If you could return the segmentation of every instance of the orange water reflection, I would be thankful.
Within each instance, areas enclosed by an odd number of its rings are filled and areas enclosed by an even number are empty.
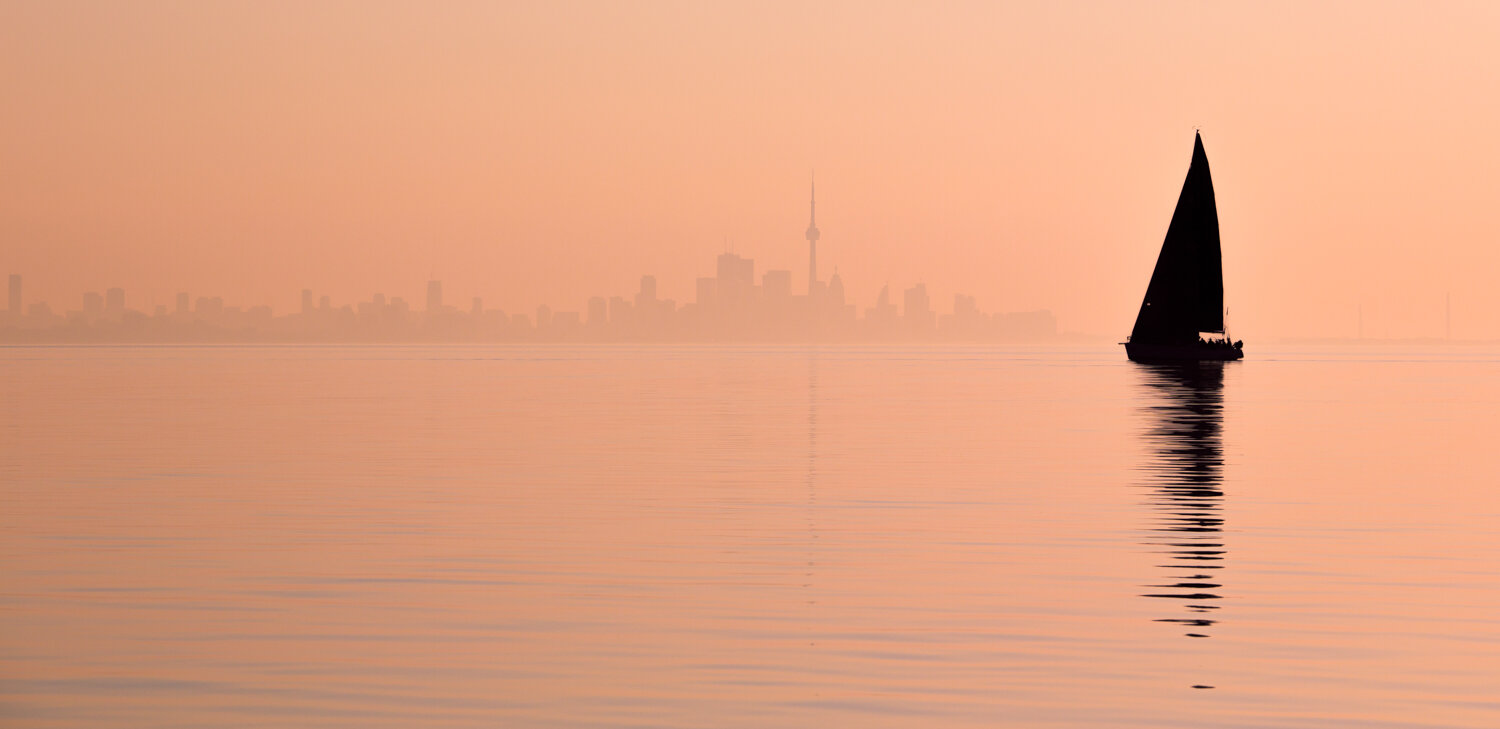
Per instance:
[[[1139,368],[1112,351],[965,348],[545,347],[17,348],[0,351],[0,566],[0,706],[5,722],[29,726],[856,726],[1299,727],[1351,725],[1486,727],[1500,723],[1492,693],[1500,668],[1500,556],[1488,442],[1500,425],[1500,356],[1487,352],[1273,352],[1193,381]],[[1204,592],[1219,600],[1140,598]]]

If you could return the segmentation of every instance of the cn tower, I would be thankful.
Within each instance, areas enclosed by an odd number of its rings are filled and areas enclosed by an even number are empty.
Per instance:
[[[811,209],[810,223],[806,233],[806,237],[809,243],[809,271],[808,294],[809,298],[814,297],[817,279],[816,256],[816,244],[820,237],[820,233],[816,225],[815,177],[812,182]]]

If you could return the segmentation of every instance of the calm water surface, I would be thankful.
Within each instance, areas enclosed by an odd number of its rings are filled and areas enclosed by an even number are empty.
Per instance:
[[[1253,351],[1251,361],[1187,370],[1134,366],[1116,349],[554,347],[0,348],[0,723],[7,726],[1034,727],[1500,727],[1500,510],[1495,464],[1500,422],[1500,349]]]

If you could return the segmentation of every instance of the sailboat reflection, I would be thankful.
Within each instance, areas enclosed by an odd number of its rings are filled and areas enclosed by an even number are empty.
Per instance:
[[[1223,536],[1223,452],[1222,439],[1224,362],[1204,362],[1167,365],[1137,364],[1151,422],[1143,436],[1155,452],[1147,467],[1153,489],[1150,502],[1156,512],[1150,528],[1154,538],[1147,544],[1163,548],[1169,562],[1157,566],[1169,570],[1164,582],[1147,586],[1153,590],[1142,596],[1180,601],[1184,613],[1157,620],[1187,627],[1186,636],[1197,638],[1209,637],[1208,629],[1215,625],[1226,551]]]

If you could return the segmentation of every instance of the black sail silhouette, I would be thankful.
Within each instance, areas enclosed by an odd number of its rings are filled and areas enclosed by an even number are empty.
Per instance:
[[[1224,340],[1200,343],[1200,333],[1224,333],[1224,295],[1220,236],[1215,197],[1209,166],[1201,135],[1196,135],[1191,163],[1154,270],[1127,346],[1127,353],[1134,359],[1239,359],[1241,350]]]

